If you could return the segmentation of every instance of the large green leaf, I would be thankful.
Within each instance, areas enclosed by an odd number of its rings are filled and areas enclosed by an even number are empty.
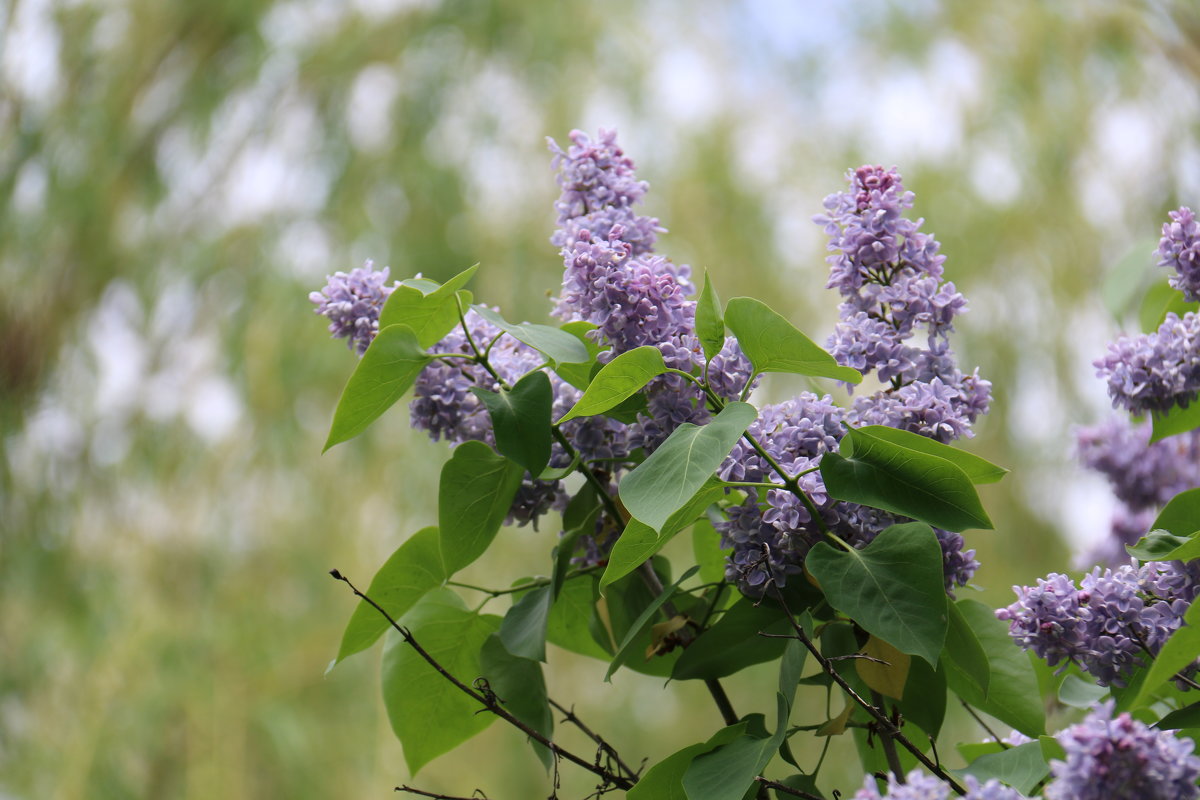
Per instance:
[[[692,576],[698,570],[698,566],[693,566],[686,571],[671,585],[667,587],[644,609],[640,615],[629,627],[610,664],[605,676],[605,680],[609,681],[614,672],[630,657],[638,642],[638,636],[649,627],[650,622],[660,609],[672,596],[683,582]]]
[[[907,448],[877,437],[861,429],[850,429],[843,440],[840,453],[827,453],[821,459],[820,470],[827,490],[832,497],[878,508],[921,520],[934,526],[953,531],[975,528],[992,529],[992,524],[981,504],[969,477],[961,468],[943,458]]]
[[[469,441],[457,446],[452,457],[443,467],[440,480],[438,503],[440,543],[445,573],[448,577],[473,562],[487,549],[506,517],[524,473],[522,466],[497,454],[482,442]]]
[[[562,326],[561,330],[575,337],[584,347],[588,354],[588,359],[581,363],[559,363],[554,368],[555,372],[565,381],[581,391],[586,389],[591,381],[600,347],[587,334],[596,329],[594,324],[579,320],[567,323]]]
[[[485,640],[480,653],[482,677],[488,681],[489,687],[502,702],[504,709],[549,740],[552,736],[554,723],[541,666],[535,661],[513,655],[506,649],[498,634],[493,634]],[[552,766],[553,756],[547,748],[531,738],[529,742],[547,770]]]
[[[1160,529],[1181,537],[1185,537],[1195,531],[1200,530],[1200,487],[1182,492],[1171,499],[1159,514],[1152,525],[1152,529]]]
[[[1152,444],[1168,437],[1179,434],[1188,432],[1200,427],[1200,402],[1191,402],[1187,408],[1174,407],[1164,413],[1153,413],[1152,418],[1152,435],[1150,440]]]
[[[444,678],[393,630],[386,639],[381,676],[384,704],[392,727],[403,747],[404,757],[410,771],[415,775],[424,765],[485,729],[496,717],[489,713],[477,713],[481,705]],[[480,652],[486,639],[498,628],[500,617],[480,615],[466,610],[458,596],[448,589],[429,593],[400,620],[429,655],[459,680],[468,685],[481,674]]]
[[[931,528],[923,523],[907,523],[887,528],[862,550],[835,549],[823,541],[812,548],[806,559],[806,566],[820,585],[831,605],[854,620],[866,631],[882,638],[903,652],[923,658],[932,665],[936,664],[945,640],[947,619],[941,548]]]
[[[517,657],[538,661],[546,661],[545,648],[549,613],[554,600],[552,588],[549,584],[532,590],[520,598],[510,609],[500,627],[499,637],[507,651]]]
[[[595,375],[576,404],[560,419],[559,423],[578,417],[597,415],[609,411],[640,390],[651,380],[667,371],[661,352],[657,347],[642,346],[618,355]]]
[[[1161,730],[1176,730],[1184,728],[1200,728],[1200,701],[1171,712],[1166,715],[1153,726]]]
[[[621,500],[632,515],[657,531],[661,531],[672,515],[692,499],[714,473],[756,416],[754,407],[745,403],[729,403],[708,425],[698,426],[688,423],[681,424],[654,453],[621,480],[619,490]]]
[[[324,451],[361,433],[407,392],[423,369],[432,359],[422,348],[412,330],[405,325],[393,325],[382,329],[372,342],[349,379],[336,408]]]
[[[515,338],[546,356],[552,365],[565,363],[580,364],[588,362],[591,357],[587,347],[577,337],[566,331],[547,325],[524,322],[518,324],[510,323],[498,312],[481,305],[475,305],[471,308],[486,320]]]
[[[440,340],[459,323],[458,292],[473,276],[479,265],[473,265],[438,287],[432,282],[408,283],[401,285],[389,296],[380,313],[379,324],[380,329],[396,324],[406,325],[413,330],[422,348],[429,348]],[[465,293],[466,303],[470,303],[469,295]]]
[[[1185,537],[1178,536],[1163,530],[1153,530],[1133,545],[1126,545],[1125,549],[1131,555],[1143,562],[1180,560],[1187,561],[1200,557],[1200,530]]]
[[[484,404],[489,412],[495,436],[497,449],[504,455],[522,466],[533,476],[539,476],[547,465],[550,457],[552,440],[551,417],[553,401],[553,391],[548,376],[540,371],[534,371],[522,377],[512,389],[494,392],[476,387],[471,390]]]
[[[973,775],[982,783],[994,778],[1012,787],[1026,796],[1049,774],[1049,766],[1043,754],[1042,745],[1039,741],[1033,741],[995,753],[982,755],[965,768],[957,771],[963,775]]]
[[[980,691],[977,680],[967,676],[950,658],[944,661],[949,686],[966,702],[1033,738],[1045,734],[1045,712],[1031,655],[1020,649],[1008,635],[1008,625],[996,619],[991,608],[975,600],[960,599],[955,604],[987,655],[990,679],[986,696]]]
[[[1139,322],[1146,333],[1156,331],[1166,319],[1167,314],[1172,312],[1181,317],[1187,312],[1200,310],[1200,304],[1186,301],[1181,292],[1171,287],[1169,283],[1160,281],[1152,285],[1146,293],[1139,310]]]
[[[777,693],[777,725],[774,734],[767,738],[761,738],[746,734],[710,752],[695,757],[684,773],[683,784],[688,800],[740,800],[755,783],[755,779],[773,758],[784,740],[790,708],[790,700],[782,693]]]
[[[935,738],[939,734],[944,720],[947,702],[947,684],[944,669],[940,668],[936,670],[921,659],[912,659],[910,663],[906,682],[903,688],[903,696],[897,703],[903,716],[915,723],[924,731]]]
[[[366,593],[395,620],[403,615],[427,593],[441,584],[445,578],[439,548],[439,535],[436,527],[427,527],[414,534],[392,554],[374,576]],[[345,629],[337,656],[331,664],[330,668],[346,658],[370,647],[390,627],[387,619],[375,608],[364,600],[358,603]]]
[[[1183,626],[1174,631],[1152,662],[1135,700],[1127,707],[1137,708],[1152,702],[1155,692],[1178,672],[1200,657],[1200,603],[1193,603],[1188,609],[1183,618]]]
[[[627,800],[687,800],[687,795],[682,784],[683,776],[694,759],[742,736],[747,726],[747,722],[740,722],[734,725],[720,729],[708,741],[686,747],[651,767],[632,789],[626,794]]]
[[[695,319],[696,334],[700,341],[707,361],[711,361],[723,348],[725,340],[725,327],[720,300],[712,283],[711,277],[706,270],[704,284],[696,304]]]
[[[1008,473],[1007,469],[998,466],[974,454],[947,445],[925,436],[906,430],[883,426],[866,426],[858,429],[860,435],[865,434],[902,447],[942,458],[956,465],[966,474],[973,484],[985,484],[999,481]]]
[[[974,685],[979,696],[986,697],[990,686],[990,663],[979,639],[967,621],[958,605],[952,602],[947,604],[948,620],[946,640],[943,653],[943,660],[948,660],[957,668],[960,675]]]
[[[756,603],[744,598],[737,602],[710,628],[699,635],[686,649],[676,663],[671,678],[676,679],[719,679],[733,674],[748,666],[773,660],[782,654],[787,640],[760,636],[759,632],[783,635],[791,632],[791,625],[785,613],[774,603]]]
[[[699,578],[704,583],[714,583],[724,579],[726,556],[733,548],[722,548],[720,535],[714,527],[710,519],[704,517],[692,525],[692,547],[696,563],[700,567]]]
[[[598,578],[593,575],[585,575],[565,582],[551,608],[547,626],[547,640],[568,651],[604,661],[611,659],[612,652],[604,648],[590,632],[596,616],[595,605],[598,598]]]
[[[838,365],[833,357],[796,328],[785,318],[760,301],[745,297],[737,297],[730,300],[725,311],[724,321],[737,338],[742,349],[751,362],[756,372],[780,372],[832,378],[854,384],[859,383],[863,376],[856,370]]]
[[[696,520],[708,507],[722,498],[725,493],[721,483],[714,478],[680,509],[673,513],[663,526],[661,532],[657,532],[636,518],[631,519],[610,552],[607,565],[601,581],[601,590],[632,571],[656,553],[679,532]]]

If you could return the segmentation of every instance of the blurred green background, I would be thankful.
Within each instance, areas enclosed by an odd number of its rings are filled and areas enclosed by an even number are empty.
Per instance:
[[[723,295],[761,296],[820,341],[835,319],[836,295],[824,289],[824,238],[810,219],[849,168],[867,162],[899,165],[972,310],[959,324],[957,352],[996,384],[994,409],[967,447],[1014,470],[983,496],[998,530],[968,535],[983,564],[976,580],[993,606],[1106,533],[1109,499],[1104,483],[1072,465],[1070,427],[1108,412],[1090,364],[1119,326],[1101,300],[1100,285],[1120,261],[1152,276],[1151,251],[1167,209],[1200,200],[1200,11],[1194,2],[742,2],[335,0],[9,0],[0,3],[0,775],[0,798],[385,797],[398,782],[464,795],[478,786],[496,798],[545,796],[549,783],[518,735],[497,726],[410,780],[378,700],[376,651],[322,675],[354,603],[324,572],[334,565],[363,584],[403,538],[434,519],[434,479],[446,451],[410,431],[399,409],[362,439],[319,455],[330,413],[355,357],[328,336],[305,297],[331,273],[373,259],[401,278],[419,272],[442,279],[479,260],[476,295],[516,318],[543,319],[562,272],[550,236],[556,190],[543,137],[614,126],[652,188],[645,207],[670,229],[659,250],[714,275]],[[605,686],[601,664],[552,653],[550,691],[613,741],[630,761],[659,759],[720,724],[703,690],[622,673]],[[508,531],[507,563],[474,567],[468,578],[497,587],[542,567],[556,529]],[[754,672],[730,688],[739,711],[767,710],[769,674]],[[837,741],[828,785],[850,792],[847,742]],[[776,379],[755,397],[775,401],[798,387]],[[982,732],[956,719],[944,745]],[[588,777],[564,772],[565,791],[592,785]]]

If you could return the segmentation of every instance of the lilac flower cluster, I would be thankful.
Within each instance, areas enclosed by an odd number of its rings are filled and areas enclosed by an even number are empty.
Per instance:
[[[1149,423],[1134,424],[1123,417],[1114,417],[1098,425],[1079,429],[1076,433],[1078,459],[1087,467],[1103,474],[1108,480],[1119,502],[1112,519],[1111,532],[1096,549],[1085,554],[1084,564],[1104,563],[1115,564],[1128,559],[1123,546],[1134,543],[1150,529],[1156,510],[1181,491],[1200,486],[1200,431],[1187,432],[1150,444],[1151,427]]]
[[[1037,582],[1037,587],[1013,587],[1018,601],[996,611],[997,618],[1009,622],[1010,637],[1022,648],[1033,651],[1051,666],[1074,663],[1093,676],[1100,685],[1124,686],[1132,670],[1157,653],[1181,623],[1184,615],[1200,590],[1200,564],[1182,564],[1178,562],[1151,562],[1139,568],[1131,563],[1114,569],[1095,568],[1077,584],[1065,575],[1053,573]]]
[[[828,347],[839,363],[875,375],[890,386],[870,396],[857,398],[850,418],[852,422],[902,428],[945,442],[971,435],[971,424],[989,409],[991,384],[974,372],[966,376],[958,368],[948,342],[955,316],[966,310],[966,301],[951,282],[942,282],[944,256],[939,254],[939,242],[920,230],[923,220],[909,220],[903,213],[913,206],[913,194],[904,190],[899,172],[876,166],[864,166],[849,173],[850,190],[825,198],[826,214],[815,217],[829,237],[831,275],[827,287],[838,289],[844,299],[839,309],[840,319]],[[926,333],[923,345],[911,342],[918,330]]]
[[[1200,316],[1193,312],[1186,312],[1182,318],[1170,312],[1156,332],[1134,336],[1122,336],[1110,345],[1106,354],[1094,362],[1099,377],[1107,381],[1109,394],[1115,407],[1123,407],[1135,414],[1167,411],[1177,406],[1186,408],[1200,392]]]
[[[348,346],[355,349],[360,357],[378,333],[378,318],[386,299],[394,290],[398,282],[387,286],[389,268],[379,271],[373,270],[373,262],[368,260],[363,267],[354,269],[349,273],[339,272],[327,277],[327,285],[320,291],[310,293],[309,298],[317,307],[315,312],[329,319],[329,332],[335,338],[346,338]]]
[[[1196,781],[1200,774],[1200,760],[1194,753],[1194,744],[1190,739],[1178,737],[1169,731],[1154,730],[1124,712],[1113,718],[1113,702],[1108,701],[1097,708],[1082,722],[1061,732],[1056,736],[1066,753],[1066,761],[1052,760],[1050,764],[1053,779],[1044,792],[1047,800],[1195,800],[1200,794]]]
[[[914,770],[907,775],[904,783],[899,783],[895,775],[888,775],[887,793],[880,795],[874,776],[865,776],[863,787],[854,796],[854,800],[952,800],[957,797],[951,791],[948,785],[936,777]],[[982,784],[971,775],[965,778],[967,793],[963,796],[963,800],[1025,800],[1025,797],[1015,790],[1002,784],[996,779],[992,779]]]
[[[1159,265],[1172,268],[1176,273],[1170,277],[1170,285],[1184,294],[1186,300],[1190,302],[1200,300],[1200,225],[1189,207],[1182,207],[1176,211],[1169,212],[1169,221],[1163,225],[1161,239],[1155,254],[1159,257]]]

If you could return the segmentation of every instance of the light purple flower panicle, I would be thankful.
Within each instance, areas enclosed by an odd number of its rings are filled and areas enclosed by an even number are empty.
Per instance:
[[[1172,268],[1176,274],[1171,276],[1170,285],[1184,294],[1186,301],[1200,301],[1200,225],[1189,207],[1182,207],[1176,211],[1169,212],[1169,221],[1163,225],[1161,239],[1155,254],[1159,257],[1159,265]]]
[[[1195,782],[1200,775],[1200,759],[1195,756],[1193,742],[1167,731],[1154,730],[1124,712],[1113,717],[1113,701],[1107,701],[1094,710],[1084,721],[1061,732],[1056,736],[1066,753],[1066,761],[1052,760],[1050,764],[1053,779],[1045,790],[1046,800],[1195,800],[1200,794]]]
[[[880,795],[874,776],[865,776],[863,787],[855,794],[853,800],[950,800],[957,797],[946,783],[935,777],[915,770],[906,775],[904,783],[899,783],[895,775],[889,775],[886,794]],[[1025,800],[1024,796],[1012,788],[1005,786],[994,778],[981,784],[974,776],[967,776],[965,780],[967,792],[962,800]]]
[[[356,268],[349,273],[337,272],[327,278],[327,285],[320,291],[310,293],[309,300],[317,305],[315,312],[329,319],[329,331],[334,338],[347,338],[347,344],[361,356],[378,333],[378,319],[385,301],[399,283],[387,284],[389,269],[374,270],[372,261],[368,260],[363,268]]]

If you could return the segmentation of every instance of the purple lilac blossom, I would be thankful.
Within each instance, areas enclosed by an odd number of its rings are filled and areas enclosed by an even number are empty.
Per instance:
[[[952,792],[948,784],[933,776],[925,774],[918,770],[914,770],[905,777],[905,783],[899,783],[895,775],[889,775],[885,794],[879,794],[876,779],[872,776],[865,776],[863,787],[854,795],[853,800],[952,800],[959,796]],[[1025,800],[1024,796],[1015,790],[1002,784],[995,778],[982,784],[973,776],[966,776],[965,781],[967,791],[962,800]]]
[[[1170,732],[1152,729],[1126,712],[1113,716],[1113,704],[1111,700],[1100,705],[1086,719],[1055,735],[1066,753],[1066,760],[1051,760],[1052,779],[1045,791],[1046,800],[1195,800],[1200,792],[1196,785],[1200,772],[1200,759],[1195,756],[1193,742]]]
[[[315,312],[329,319],[329,332],[335,338],[345,338],[349,347],[356,350],[359,357],[363,354],[377,334],[379,314],[387,298],[399,283],[387,285],[389,268],[377,271],[373,269],[373,262],[368,260],[363,267],[354,269],[349,273],[337,272],[327,278],[327,284],[320,291],[310,293],[309,300],[317,306]]]
[[[957,367],[947,341],[956,316],[966,310],[966,301],[951,282],[942,282],[944,256],[936,239],[920,230],[924,220],[911,220],[903,215],[913,206],[913,194],[904,190],[899,172],[866,165],[849,173],[850,190],[825,198],[826,214],[815,217],[829,237],[830,288],[837,288],[844,298],[839,310],[841,320],[829,342],[829,349],[839,363],[876,376],[890,387],[856,400],[849,420],[856,424],[877,424],[913,431],[945,443],[972,434],[971,425],[989,409],[991,384],[974,373],[965,376]],[[924,342],[911,341],[918,330],[924,330]]]
[[[1074,663],[1094,677],[1101,686],[1124,686],[1132,670],[1157,654],[1171,634],[1182,625],[1183,617],[1200,588],[1200,567],[1175,562],[1153,562],[1140,567],[1129,563],[1113,569],[1094,568],[1077,585],[1065,575],[1053,573],[1037,581],[1037,587],[1013,587],[1018,601],[996,611],[997,618],[1009,622],[1009,633],[1015,643],[1044,659],[1052,666]]]
[[[1169,437],[1151,444],[1151,425],[1147,423],[1135,424],[1122,417],[1114,417],[1098,425],[1079,429],[1076,433],[1078,457],[1084,465],[1101,473],[1108,479],[1117,498],[1135,512],[1161,506],[1181,491],[1200,486],[1200,430]]]
[[[1098,376],[1106,381],[1114,407],[1123,407],[1135,414],[1167,411],[1177,406],[1186,408],[1200,392],[1200,316],[1189,311],[1181,318],[1172,311],[1155,332],[1136,336],[1122,336],[1110,345],[1105,356],[1093,362]]]
[[[1200,225],[1189,207],[1182,207],[1175,211],[1169,212],[1169,221],[1163,224],[1161,240],[1155,254],[1160,258],[1158,265],[1172,268],[1176,273],[1169,278],[1170,285],[1184,294],[1186,300],[1190,302],[1200,300]]]

